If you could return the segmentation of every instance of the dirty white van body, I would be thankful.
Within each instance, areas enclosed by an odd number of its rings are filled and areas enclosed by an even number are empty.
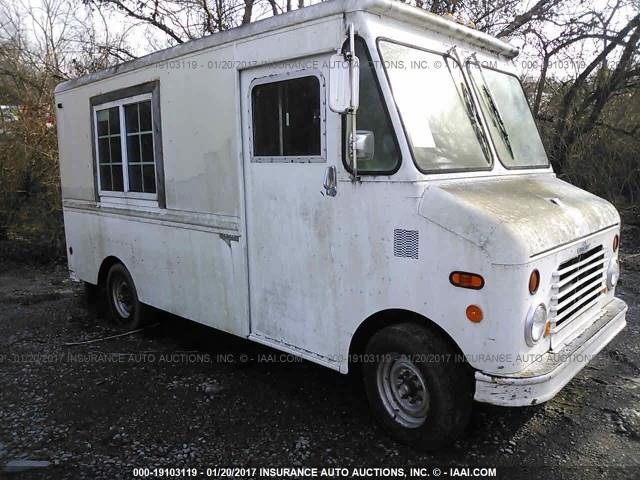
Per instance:
[[[400,439],[418,442],[433,431],[443,439],[459,430],[465,419],[433,426],[433,418],[466,410],[471,399],[503,406],[533,405],[550,399],[625,326],[626,304],[614,297],[620,218],[612,204],[557,179],[546,159],[529,112],[522,111],[522,92],[502,95],[501,82],[512,86],[514,47],[469,28],[391,0],[335,0],[204,38],[58,85],[56,92],[62,187],[69,267],[73,278],[105,286],[123,317],[130,315],[132,289],[134,300],[313,361],[344,373],[357,363],[363,365],[369,396],[380,421]],[[359,104],[357,112],[335,113],[328,105],[336,51],[359,56]],[[439,96],[453,106],[440,106],[440,122],[455,119],[454,129],[440,128],[437,117],[420,117]],[[359,135],[356,171],[350,153],[354,115]],[[471,388],[443,397],[439,391],[468,381]],[[113,265],[121,265],[119,281],[108,282]],[[402,333],[425,348],[403,346]],[[416,353],[416,348],[426,356],[400,359],[396,354]],[[462,376],[440,384],[439,375]],[[439,408],[445,397],[456,411]],[[128,303],[121,300],[129,280]],[[457,147],[477,155],[458,155]],[[495,117],[491,102],[504,114]]]

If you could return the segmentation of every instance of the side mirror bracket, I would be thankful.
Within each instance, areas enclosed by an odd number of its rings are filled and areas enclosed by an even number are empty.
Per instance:
[[[350,115],[349,130],[347,137],[350,141],[349,152],[351,157],[352,181],[358,181],[357,166],[357,152],[356,139],[357,135],[356,124],[356,114],[359,104],[359,60],[355,53],[355,41],[354,24],[349,24],[348,28],[349,50],[344,55],[338,54],[333,55],[330,60],[329,79],[329,107],[333,112]]]

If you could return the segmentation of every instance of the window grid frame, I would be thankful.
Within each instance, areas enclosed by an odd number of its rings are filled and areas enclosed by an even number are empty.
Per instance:
[[[98,108],[95,113],[96,137],[96,145],[98,173],[100,179],[100,171],[101,167],[108,166],[111,183],[112,187],[114,185],[113,166],[116,165],[123,168],[122,156],[119,162],[113,162],[112,147],[111,140],[114,138],[118,138],[122,148],[122,133],[121,129],[117,134],[111,134],[111,121],[109,112],[113,107]],[[97,131],[98,121],[97,116],[100,111],[107,111],[107,135],[100,136]],[[100,140],[104,139],[106,139],[108,143],[109,157],[107,162],[100,161],[99,150]],[[111,192],[120,192],[115,190],[108,190]],[[120,121],[118,121],[119,128],[121,126]],[[120,114],[119,110],[117,114]]]
[[[134,102],[128,102],[123,105],[121,110],[125,112],[125,126],[126,124],[126,107],[132,105],[138,105],[136,109],[137,125],[138,130],[131,133],[125,131],[125,143],[128,142],[129,137],[138,137],[139,162],[130,162],[127,156],[127,179],[129,176],[129,166],[135,166],[140,168],[141,184],[144,192],[128,192],[131,193],[141,193],[153,195],[157,193],[157,181],[156,173],[155,150],[155,144],[153,134],[153,110],[151,100],[149,100],[149,107],[151,118],[151,130],[141,130],[142,124],[140,114],[140,109],[139,105],[147,100],[145,100]],[[156,192],[145,192],[144,169],[145,166],[154,166],[154,179],[156,179],[156,185],[154,185],[154,189]],[[142,146],[142,136],[151,134],[151,141],[153,161],[149,162],[143,161]],[[128,143],[125,147],[128,153]]]
[[[117,198],[127,198],[158,201],[158,170],[156,158],[155,133],[153,127],[155,121],[153,109],[153,93],[144,93],[94,105],[92,113],[95,143],[98,190],[98,197]],[[130,136],[126,129],[125,108],[126,105],[140,103],[146,101],[150,101],[151,127],[151,131],[139,132],[132,133],[137,136],[143,133],[152,133],[153,162],[156,185],[156,193],[136,192],[130,191],[129,178],[129,165],[127,153],[127,143],[126,139]],[[100,174],[100,157],[98,145],[98,129],[97,112],[103,110],[107,109],[118,106],[120,130],[120,142],[123,176],[123,183],[124,191],[103,190]],[[138,110],[138,126],[140,126],[139,109]],[[112,166],[110,154],[110,161],[109,165]],[[141,165],[137,162],[133,163],[137,165]],[[150,165],[152,162],[146,162]]]

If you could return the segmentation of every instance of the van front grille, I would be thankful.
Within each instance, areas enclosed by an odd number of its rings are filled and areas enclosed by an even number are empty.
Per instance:
[[[605,253],[603,247],[600,245],[588,251],[561,263],[553,276],[552,294],[550,307],[551,319],[555,321],[556,326],[574,319],[595,305],[604,291],[605,271]]]

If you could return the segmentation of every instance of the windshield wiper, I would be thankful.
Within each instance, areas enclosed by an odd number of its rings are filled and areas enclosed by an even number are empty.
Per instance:
[[[506,127],[501,115],[489,90],[486,84],[482,84],[482,89],[493,117],[493,122],[500,134],[512,158],[515,158],[513,150]]]
[[[481,128],[479,114],[471,98],[470,93],[466,85],[462,81],[460,84],[462,91],[461,97],[466,108],[467,113],[475,133],[478,139],[484,154],[487,159],[490,159],[490,154],[487,140]]]
[[[445,63],[456,88],[457,93],[464,105],[468,117],[479,142],[486,159],[489,161],[490,157],[488,142],[482,130],[479,114],[472,99],[469,91],[463,79],[459,85],[447,60],[445,58]],[[457,58],[457,52],[454,45],[449,53]]]

